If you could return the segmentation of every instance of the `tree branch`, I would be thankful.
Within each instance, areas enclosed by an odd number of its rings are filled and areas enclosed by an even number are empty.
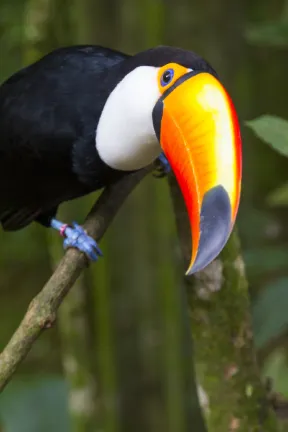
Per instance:
[[[241,254],[239,240],[235,230],[220,256],[202,271],[191,277],[186,277],[184,283],[188,297],[190,321],[195,347],[195,359],[197,367],[197,376],[202,388],[207,396],[209,413],[206,417],[208,428],[216,432],[229,431],[246,432],[262,430],[273,432],[278,430],[274,414],[269,406],[267,395],[261,380],[257,364],[251,324],[249,298],[244,266]],[[174,176],[170,176],[170,185],[180,243],[185,264],[189,261],[191,251],[190,238],[190,228],[185,205]]]
[[[92,273],[91,272],[82,272],[70,291],[60,306],[57,315],[57,324],[60,342],[60,348],[63,372],[67,383],[68,391],[68,405],[71,422],[71,431],[83,432],[93,430],[98,431],[102,429],[101,426],[102,419],[101,412],[102,406],[99,391],[99,383],[97,369],[95,362],[95,352],[96,348],[95,331],[95,311],[93,306]],[[56,236],[52,230],[47,230],[47,236],[48,248],[50,253],[51,267],[55,270],[60,261],[63,256],[63,250],[62,241],[60,236]],[[76,201],[68,207],[60,209],[59,216],[60,220],[70,220],[72,215],[78,218],[79,210],[79,205]],[[100,262],[96,267],[97,274],[98,274]]]
[[[24,318],[0,356],[0,392],[2,391],[11,378],[17,368],[29,352],[33,344],[43,331],[51,327],[56,319],[57,310],[64,298],[71,288],[83,269],[88,265],[87,260],[84,254],[74,249],[68,249],[57,268],[49,280],[37,296],[31,302]],[[104,190],[104,191],[93,207],[86,220],[84,227],[91,236],[97,240],[101,239],[119,209],[126,198],[134,188],[146,174],[152,170],[152,165],[144,169],[124,177],[118,182]]]

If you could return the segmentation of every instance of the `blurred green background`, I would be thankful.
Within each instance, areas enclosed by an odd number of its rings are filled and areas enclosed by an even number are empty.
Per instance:
[[[238,224],[250,287],[255,338],[263,376],[273,377],[275,389],[288,397],[288,214],[287,159],[258,138],[245,123],[267,113],[288,119],[287,88],[288,60],[288,2],[277,0],[200,0],[145,0],[0,0],[0,81],[18,69],[57,47],[76,43],[105,45],[132,54],[158,44],[175,45],[198,52],[214,66],[234,100],[242,125],[244,161],[243,188]],[[0,399],[0,430],[4,432],[67,432],[71,430],[71,418],[68,413],[68,399],[74,411],[81,410],[81,384],[88,383],[95,395],[93,407],[99,420],[99,427],[92,429],[107,432],[126,431],[180,431],[181,420],[184,416],[184,390],[187,380],[183,351],[189,342],[184,320],[181,284],[182,273],[177,264],[180,252],[177,241],[167,182],[150,176],[133,192],[100,245],[106,257],[90,268],[79,282],[67,308],[62,306],[58,324],[38,340],[28,357]],[[35,224],[17,233],[0,233],[0,351],[4,347],[21,319],[31,299],[42,288],[61,252],[57,235]],[[69,221],[76,219],[81,222],[95,199],[95,195],[62,206],[62,217]],[[65,375],[74,375],[79,391],[71,401],[68,397]],[[88,360],[94,377],[87,376],[80,366]],[[89,323],[89,335],[83,329],[83,310]],[[280,133],[279,142],[286,138],[276,123],[274,134]],[[80,344],[75,353],[70,347]]]

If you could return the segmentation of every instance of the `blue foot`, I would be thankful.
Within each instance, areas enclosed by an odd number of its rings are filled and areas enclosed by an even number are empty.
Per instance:
[[[154,175],[159,178],[165,176],[171,172],[171,167],[164,153],[161,153],[157,160],[156,161],[156,172]]]
[[[93,261],[97,261],[98,257],[103,255],[95,240],[87,234],[83,228],[75,222],[73,222],[73,227],[64,224],[53,218],[51,222],[51,227],[57,229],[65,238],[63,245],[65,249],[72,247],[76,248],[81,251],[85,253],[88,258]]]

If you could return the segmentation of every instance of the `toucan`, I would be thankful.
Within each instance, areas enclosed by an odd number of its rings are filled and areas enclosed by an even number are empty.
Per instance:
[[[69,225],[56,219],[57,207],[62,203],[85,195],[109,185],[121,177],[160,160],[166,170],[170,167],[178,182],[185,201],[191,227],[192,251],[187,275],[205,268],[220,252],[229,238],[238,210],[241,182],[241,140],[239,123],[233,103],[215,71],[208,62],[194,52],[174,47],[158,46],[133,55],[94,45],[82,45],[59,48],[47,54],[32,64],[15,73],[0,86],[0,221],[4,230],[11,231],[20,229],[35,221],[58,230],[64,238],[64,247],[76,247],[94,261],[102,254],[99,245],[76,223]]]

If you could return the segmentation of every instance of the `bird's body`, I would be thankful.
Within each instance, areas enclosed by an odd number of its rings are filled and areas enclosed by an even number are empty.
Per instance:
[[[236,115],[231,101],[212,67],[197,54],[179,48],[157,47],[132,56],[103,47],[84,45],[58,49],[16,73],[0,86],[0,223],[5,230],[18,230],[35,221],[58,230],[66,238],[64,246],[77,247],[95,260],[100,252],[95,242],[76,224],[73,228],[55,219],[58,207],[62,202],[83,196],[112,183],[122,176],[146,166],[159,158],[167,165],[168,160],[184,195],[193,233],[193,249],[189,272],[201,269],[220,252],[228,238],[235,219],[239,200],[241,169],[240,136]]]
[[[64,201],[85,195],[110,183],[124,172],[109,168],[99,157],[95,144],[95,133],[104,102],[109,95],[102,95],[106,88],[104,84],[105,80],[114,78],[110,71],[115,65],[128,57],[122,53],[99,47],[84,46],[60,49],[48,55],[12,76],[0,88],[0,220],[5,230],[17,230],[38,218],[45,223],[56,212],[58,205]]]

